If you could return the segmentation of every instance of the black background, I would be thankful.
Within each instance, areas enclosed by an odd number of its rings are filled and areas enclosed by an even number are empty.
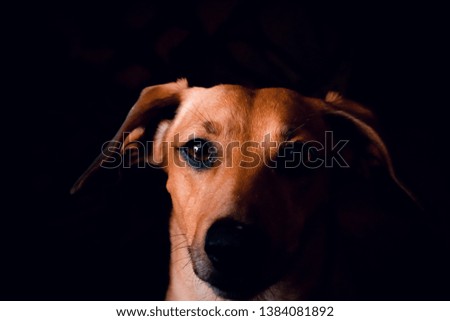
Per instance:
[[[4,138],[20,150],[4,148],[5,176],[12,179],[4,182],[2,224],[2,264],[0,299],[105,299],[163,299],[167,277],[168,242],[167,235],[167,213],[170,203],[164,191],[164,175],[151,171],[129,172],[121,184],[99,184],[75,196],[68,195],[71,185],[100,151],[101,144],[113,135],[143,87],[186,77],[194,86],[210,86],[220,83],[235,83],[258,87],[288,87],[307,95],[322,97],[330,89],[341,91],[349,98],[369,106],[378,115],[383,136],[391,152],[399,177],[415,194],[427,210],[426,215],[439,246],[448,244],[450,224],[448,198],[447,132],[448,88],[448,24],[444,8],[429,3],[385,4],[378,2],[357,4],[275,1],[241,1],[228,0],[191,2],[141,1],[84,3],[77,1],[50,3],[19,4],[13,11],[5,10],[5,15],[15,15],[3,30],[10,43],[2,50],[10,56],[4,60],[12,88],[5,87],[12,98],[5,101],[3,121],[8,132]],[[448,297],[448,293],[436,292],[437,298]],[[447,273],[441,273],[442,282],[449,278]],[[444,257],[449,253],[437,252]]]

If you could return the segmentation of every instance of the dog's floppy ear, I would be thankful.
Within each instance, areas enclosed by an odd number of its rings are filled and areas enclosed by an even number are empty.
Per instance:
[[[104,145],[101,153],[72,187],[71,192],[72,194],[78,191],[97,170],[103,166],[111,168],[117,154],[123,155],[132,144],[140,139],[145,135],[149,137],[154,135],[160,122],[164,120],[173,118],[176,110],[181,101],[181,92],[188,87],[186,79],[181,79],[176,82],[153,86],[145,88],[141,93],[139,98],[129,112],[124,122],[112,140]]]
[[[375,128],[376,119],[370,110],[355,102],[343,98],[338,94],[334,92],[329,92],[325,99],[327,105],[324,117],[331,128],[337,139],[343,139],[348,141],[350,151],[343,156],[350,161],[350,167],[352,167],[365,177],[375,176],[382,171],[388,174],[392,181],[406,193],[412,200],[416,201],[409,190],[398,180],[391,159],[389,152],[384,142],[378,133]]]

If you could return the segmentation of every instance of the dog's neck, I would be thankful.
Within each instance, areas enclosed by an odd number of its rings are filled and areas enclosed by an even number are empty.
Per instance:
[[[277,282],[264,291],[257,295],[253,300],[303,300],[313,297],[317,287],[318,281],[322,276],[323,257],[317,257],[317,251],[324,253],[317,246],[321,247],[325,245],[323,234],[326,231],[318,231],[313,239],[309,239],[303,250],[303,254],[299,256],[299,260],[294,262],[286,275]],[[188,243],[184,235],[174,219],[171,219],[170,226],[171,247],[170,266],[170,280],[168,290],[166,294],[166,300],[225,300],[219,296],[217,296],[207,283],[198,278],[194,272],[188,248]]]

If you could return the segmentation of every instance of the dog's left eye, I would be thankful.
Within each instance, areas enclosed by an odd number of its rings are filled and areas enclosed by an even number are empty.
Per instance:
[[[217,159],[217,149],[214,144],[210,142],[203,139],[193,139],[188,142],[180,148],[180,152],[183,157],[188,163],[192,167],[198,169],[209,168],[213,166]]]

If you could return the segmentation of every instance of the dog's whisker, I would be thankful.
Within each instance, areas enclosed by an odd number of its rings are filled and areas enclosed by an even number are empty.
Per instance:
[[[173,244],[172,242],[172,247],[176,247],[183,244],[187,243],[187,241],[188,240],[184,239],[183,240],[176,244]]]
[[[173,248],[171,252],[171,253],[175,253],[173,252],[178,251],[184,249],[189,248],[189,246],[179,246],[181,247]]]
[[[171,253],[175,253],[173,252],[177,251],[181,249],[184,249],[189,248],[189,244],[188,246],[187,242],[181,242],[177,244],[172,244],[170,248]]]
[[[179,263],[185,260],[187,260],[187,265],[190,261],[190,257],[188,256],[184,256],[186,257],[182,257],[178,259],[173,261],[173,263]],[[185,267],[181,268],[184,269],[184,268]]]
[[[175,245],[172,245],[171,249],[172,251],[173,252],[177,250],[182,249],[189,248],[189,244],[188,246],[187,242],[182,242]]]
[[[185,233],[182,233],[178,234],[170,235],[170,238],[181,237],[182,236],[186,236],[186,234]]]
[[[188,256],[188,261],[186,263],[182,268],[183,271],[189,264],[190,262],[191,264],[191,261],[189,257]]]

